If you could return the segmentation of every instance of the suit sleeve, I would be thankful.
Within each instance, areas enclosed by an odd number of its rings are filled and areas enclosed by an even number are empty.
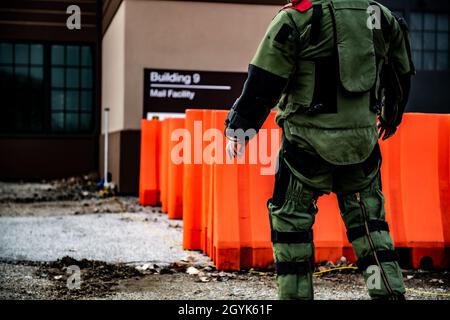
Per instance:
[[[409,36],[408,27],[406,23],[403,18],[392,15],[392,33],[389,47],[388,56],[393,64],[396,70],[398,75],[402,76],[406,74],[415,74],[415,69],[411,57],[410,41]]]
[[[248,76],[241,95],[236,101],[229,113],[225,124],[228,129],[242,129],[245,131],[249,129],[253,129],[257,132],[264,122],[273,107],[275,107],[282,94],[294,67],[296,50],[295,38],[296,36],[296,27],[288,12],[282,10],[273,20],[269,26],[267,31],[258,48],[256,53],[249,66],[248,71]]]
[[[398,81],[402,90],[402,98],[398,105],[398,109],[395,115],[392,119],[387,119],[392,125],[396,127],[401,123],[409,98],[411,86],[411,79],[415,72],[415,68],[412,60],[408,26],[405,20],[401,17],[395,15],[385,8],[383,8],[390,21],[391,29],[388,54],[388,60],[394,69],[398,79]]]

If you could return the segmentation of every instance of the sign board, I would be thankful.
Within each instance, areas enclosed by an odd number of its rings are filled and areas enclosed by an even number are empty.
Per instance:
[[[230,72],[194,71],[178,70],[154,69],[144,69],[144,116],[150,112],[183,112],[187,109],[230,109],[235,101],[240,95],[248,73]]]

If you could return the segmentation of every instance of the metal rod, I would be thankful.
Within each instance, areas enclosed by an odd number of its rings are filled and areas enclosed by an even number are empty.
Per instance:
[[[109,183],[108,178],[108,145],[109,125],[109,108],[105,108],[104,111],[104,116],[105,120],[104,125],[105,134],[104,145],[104,188],[108,187]]]

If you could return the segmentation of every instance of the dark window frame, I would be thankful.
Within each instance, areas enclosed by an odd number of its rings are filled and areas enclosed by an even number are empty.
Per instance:
[[[66,128],[67,117],[70,115],[77,115],[77,125],[80,131],[81,130],[82,124],[82,115],[91,115],[91,125],[90,130],[92,130],[94,125],[93,111],[94,105],[94,81],[93,56],[92,47],[90,48],[91,52],[91,65],[89,66],[83,65],[82,60],[82,54],[83,48],[88,47],[81,45],[76,46],[72,44],[68,44],[64,45],[60,44],[52,44],[49,49],[51,50],[53,46],[63,46],[64,51],[62,64],[54,63],[51,60],[50,67],[50,72],[52,73],[54,68],[63,69],[63,86],[54,86],[51,80],[50,83],[50,96],[52,100],[53,91],[63,91],[64,95],[64,99],[62,109],[56,109],[56,113],[53,107],[53,101],[51,101],[50,109],[51,117],[53,113],[57,114],[62,112],[63,120],[63,128]],[[78,65],[73,65],[69,64],[68,57],[69,57],[68,48],[71,47],[76,47],[78,56]],[[69,86],[67,82],[69,69],[77,69],[77,83],[76,87]],[[69,93],[72,92],[77,92],[77,105],[76,110],[68,109]],[[84,110],[82,104],[82,93],[91,94],[90,111]],[[83,86],[83,71],[90,71],[91,75],[91,83],[90,87]],[[65,132],[64,129],[61,131],[57,130],[57,132]]]
[[[0,67],[12,68],[12,84],[3,88],[0,88],[1,93],[8,91],[12,91],[12,95],[14,99],[22,93],[18,85],[17,76],[16,72],[18,68],[26,68],[26,75],[23,75],[26,77],[27,89],[31,92],[34,90],[44,90],[45,84],[44,74],[45,70],[44,61],[44,56],[41,64],[31,64],[31,47],[34,45],[43,45],[39,43],[23,42],[1,41],[1,43],[10,44],[12,52],[11,63],[2,63],[0,60]],[[30,75],[32,67],[38,67],[42,68],[42,83],[40,88],[32,88]],[[27,54],[28,58],[25,63],[16,61],[16,45],[27,45]],[[31,128],[27,131],[19,131],[22,132],[29,132],[31,133],[42,132],[43,128],[45,128],[45,116],[44,112],[45,106],[45,94],[43,94],[41,104],[42,102],[42,108],[40,118],[40,123],[41,129],[35,131]],[[30,115],[27,115],[30,117],[24,117],[25,122],[30,122],[28,125],[31,126]],[[13,107],[19,108],[23,111],[23,105],[16,105]],[[24,110],[27,111],[31,111],[32,107],[30,110]],[[43,50],[44,52],[44,45]]]
[[[412,50],[413,55],[418,52],[421,56],[420,64],[415,61],[416,66],[417,70],[421,71],[434,72],[448,72],[450,69],[449,63],[450,61],[450,53],[447,45],[447,50],[439,49],[438,43],[439,35],[447,35],[447,39],[448,38],[450,30],[439,30],[438,24],[439,16],[443,15],[443,16],[447,15],[447,21],[450,18],[448,14],[444,13],[437,12],[431,11],[425,11],[411,10],[408,15],[408,19],[410,26],[410,33],[416,32],[421,34],[420,45],[420,49],[414,49],[414,45],[413,43]],[[438,54],[447,54],[447,69],[438,69]],[[434,49],[429,49],[425,48],[425,38],[427,33],[434,34]],[[425,24],[425,18],[428,13],[434,15],[434,24],[433,29],[426,29]],[[413,14],[417,14],[421,16],[421,24],[420,28],[414,28],[411,22]],[[426,68],[425,58],[425,54],[433,54],[434,58],[433,68]]]
[[[43,79],[42,90],[44,90],[41,125],[42,129],[37,131],[29,130],[5,130],[0,127],[0,137],[27,137],[56,138],[60,137],[64,138],[73,137],[90,137],[98,135],[98,124],[97,99],[98,91],[97,70],[96,47],[95,43],[89,42],[73,42],[51,41],[0,39],[0,43],[5,43],[13,45],[13,61],[12,65],[14,78],[15,76],[15,56],[14,51],[15,45],[23,44],[28,45],[28,59],[27,64],[20,64],[28,67],[27,75],[30,76],[30,68],[34,66],[31,62],[31,45],[43,45],[43,60],[42,64],[43,74]],[[78,121],[79,127],[81,126],[80,119],[82,114],[90,114],[90,125],[88,130],[66,131],[58,131],[52,130],[51,118],[52,114],[52,102],[51,95],[52,91],[51,74],[52,65],[51,56],[51,47],[55,45],[68,46],[74,46],[78,47],[79,57],[79,65],[73,68],[79,68],[79,76],[78,83],[80,87],[73,90],[79,90],[78,96]],[[88,89],[81,88],[81,69],[91,69],[91,76],[92,86]],[[89,111],[83,111],[81,104],[81,91],[91,92],[91,107]],[[91,54],[91,67],[81,65],[81,53],[83,47],[89,47]],[[10,66],[12,64],[6,64],[0,63],[0,67],[6,65]],[[1,92],[7,88],[0,88]],[[66,77],[64,73],[64,82]],[[64,119],[66,117],[64,112]]]

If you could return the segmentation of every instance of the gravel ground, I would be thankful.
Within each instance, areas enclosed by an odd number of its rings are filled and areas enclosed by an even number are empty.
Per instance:
[[[271,273],[264,275],[254,275],[246,273],[220,273],[223,277],[218,277],[214,271],[206,283],[202,281],[195,275],[190,275],[183,272],[155,274],[140,274],[127,271],[125,275],[120,272],[108,270],[108,278],[100,276],[94,272],[90,275],[87,269],[82,269],[82,281],[80,290],[68,290],[66,286],[67,278],[62,270],[54,267],[5,263],[0,263],[0,299],[97,299],[120,300],[175,300],[179,299],[196,300],[276,300],[276,287],[275,276]],[[324,277],[314,276],[315,300],[365,300],[369,299],[361,276],[357,274],[335,274]],[[405,279],[408,290],[415,290],[440,294],[450,294],[448,287],[448,281],[441,274],[415,274],[415,279]],[[438,299],[449,300],[449,296],[445,297],[424,294],[408,291],[406,297],[411,300],[434,300]],[[447,281],[445,286],[440,284],[438,280]],[[136,270],[132,266],[129,270]]]
[[[182,222],[170,220],[156,208],[140,207],[135,197],[99,197],[94,188],[95,184],[87,177],[33,184],[0,183],[0,299],[149,299],[160,300],[183,299],[223,299],[227,300],[264,299],[276,299],[276,282],[273,272],[220,272],[215,270],[209,258],[197,252],[189,252],[181,250],[182,232]],[[328,273],[314,277],[315,299],[359,300],[368,298],[361,275],[351,271]],[[448,272],[420,272],[404,271],[408,299],[450,299],[450,277]],[[67,284],[70,276],[67,267],[74,265],[80,268],[81,288],[69,291]]]
[[[12,299],[17,300],[54,299],[58,297],[54,289],[54,283],[49,279],[41,278],[36,276],[37,267],[25,265],[16,265],[0,263],[0,299],[4,300],[8,300]]]
[[[129,213],[122,213],[118,214],[100,214],[72,215],[44,217],[0,217],[0,257],[6,260],[53,261],[68,255],[77,259],[83,258],[115,263],[124,262],[141,262],[168,263],[182,259],[187,255],[181,248],[182,238],[181,229],[182,223],[178,221],[169,221],[163,214]]]

